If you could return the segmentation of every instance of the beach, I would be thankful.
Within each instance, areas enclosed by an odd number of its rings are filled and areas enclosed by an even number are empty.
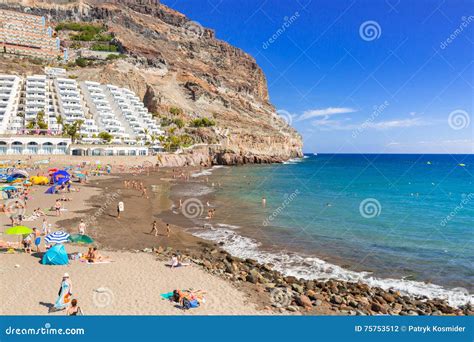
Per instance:
[[[91,264],[72,260],[68,266],[47,266],[40,264],[41,254],[1,254],[1,276],[10,281],[0,284],[0,299],[7,304],[2,306],[1,314],[46,314],[56,298],[62,274],[69,272],[73,286],[73,294],[86,314],[139,315],[176,315],[183,314],[212,315],[299,314],[326,315],[373,315],[382,314],[405,315],[457,315],[472,314],[470,306],[454,308],[441,299],[407,295],[395,289],[384,289],[358,282],[335,279],[306,279],[285,274],[270,263],[263,263],[251,258],[242,258],[228,251],[225,244],[193,235],[197,224],[204,231],[214,231],[210,227],[222,218],[219,207],[214,220],[202,220],[206,214],[206,208],[199,208],[199,216],[189,215],[186,199],[199,197],[201,204],[214,200],[214,195],[206,189],[225,185],[213,183],[211,168],[191,167],[184,169],[154,168],[114,172],[118,166],[108,175],[90,177],[88,183],[77,185],[79,191],[64,194],[72,200],[63,203],[67,209],[58,217],[48,211],[46,217],[56,230],[60,228],[71,234],[77,234],[80,220],[86,222],[86,234],[92,237],[101,254],[113,262]],[[159,296],[177,289],[189,289],[206,291],[205,302],[198,308],[186,311]],[[44,194],[45,186],[34,186],[28,204],[27,213],[38,206],[44,209],[52,206],[59,195]],[[2,241],[18,242],[18,237],[2,234],[9,225],[9,218],[3,214],[0,220]],[[166,266],[174,255],[179,255],[189,266],[172,269]],[[69,243],[65,245],[68,253],[84,253],[87,249]],[[40,227],[41,219],[23,223],[30,227]],[[117,218],[117,203],[124,202],[124,211]],[[146,194],[129,184],[142,184],[147,190]],[[151,232],[154,220],[158,229],[157,235]],[[165,224],[170,226],[169,237]],[[179,200],[184,201],[180,209]]]
[[[135,212],[137,217],[125,215],[122,223],[113,218],[118,198],[114,197],[114,203],[109,203],[99,222],[110,222],[103,230],[91,226],[87,233],[99,238],[96,245],[108,247],[101,253],[113,262],[102,264],[90,264],[72,260],[68,266],[49,266],[40,264],[42,253],[17,253],[13,254],[3,253],[0,257],[0,270],[3,279],[9,279],[0,286],[0,299],[2,303],[0,315],[44,315],[55,302],[62,275],[67,271],[72,277],[74,298],[77,298],[82,309],[87,315],[165,315],[188,314],[213,315],[253,315],[263,313],[247,300],[247,296],[231,284],[208,273],[194,265],[172,269],[166,266],[167,262],[154,253],[134,252],[128,247],[151,246],[157,243],[149,241],[151,237],[147,234],[142,240],[142,244],[130,244],[127,240],[133,241],[134,235],[143,236],[146,230],[142,225],[144,212],[136,209],[141,206],[133,207],[134,200],[127,200],[127,212]],[[105,176],[90,179],[90,185],[78,185],[80,191],[65,194],[72,199],[65,203],[66,210],[58,217],[48,212],[45,218],[54,226],[53,231],[59,227],[71,233],[77,233],[77,224],[81,218],[87,221],[87,213],[96,210],[92,198],[96,198],[99,203],[108,203],[99,200],[107,197],[102,190],[93,186],[96,181],[117,183],[117,178]],[[197,310],[183,311],[174,304],[161,298],[160,294],[169,292],[176,289],[192,289],[205,291],[205,303]],[[26,214],[32,208],[41,207],[42,209],[52,206],[58,196],[42,194],[46,187],[33,187]],[[2,241],[18,242],[18,237],[2,234],[9,227],[9,218],[3,214],[0,218]],[[87,252],[87,248],[66,244],[67,253]],[[32,227],[40,227],[42,218],[24,224]],[[128,227],[141,227],[140,232],[132,230],[123,232]],[[108,232],[108,227],[113,227],[115,232]],[[180,239],[174,236],[169,243]],[[44,240],[40,245],[44,253]],[[121,241],[115,241],[113,237],[119,237]],[[50,314],[65,314],[61,311]],[[115,251],[122,248],[128,251]]]
[[[106,264],[88,264],[73,260],[69,266],[44,266],[39,263],[40,258],[25,254],[2,255],[1,269],[2,279],[9,279],[0,285],[0,299],[2,303],[0,315],[47,315],[49,307],[55,302],[62,276],[66,271],[71,275],[73,298],[77,298],[80,307],[86,315],[225,315],[255,315],[264,313],[247,300],[244,294],[227,282],[209,274],[194,266],[171,269],[165,265],[165,261],[157,261],[153,253],[114,252],[109,251],[101,253],[114,261]],[[175,289],[191,289],[206,291],[205,302],[197,309],[184,311],[176,307],[175,303],[160,298],[160,294],[169,292]],[[68,252],[86,251],[82,248],[67,246]],[[56,315],[65,315],[64,311],[50,313]]]

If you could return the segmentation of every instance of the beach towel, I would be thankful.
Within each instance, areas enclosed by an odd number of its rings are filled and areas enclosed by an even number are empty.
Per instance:
[[[163,293],[159,295],[164,299],[169,300],[173,297],[173,291],[167,293]]]
[[[62,281],[57,300],[56,301],[54,307],[56,310],[60,310],[66,308],[68,305],[71,299],[70,289],[70,285],[68,281]]]
[[[93,262],[87,261],[87,264],[93,265],[94,264],[106,264],[111,263],[114,261],[112,260],[105,260],[103,261],[95,261]]]

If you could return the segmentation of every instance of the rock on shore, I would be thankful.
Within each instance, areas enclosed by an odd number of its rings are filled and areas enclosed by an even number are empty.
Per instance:
[[[263,265],[251,259],[242,259],[235,257],[217,247],[213,248],[204,248],[200,251],[186,251],[182,252],[160,249],[156,250],[157,254],[166,259],[172,253],[180,253],[183,258],[187,259],[200,266],[212,274],[218,275],[233,282],[237,285],[244,285],[257,292],[259,298],[267,298],[262,304],[264,308],[274,310],[281,313],[288,313],[297,312],[313,314],[368,315],[474,315],[473,307],[469,304],[458,308],[451,307],[443,299],[430,299],[426,297],[412,297],[404,295],[393,289],[387,291],[377,287],[372,287],[363,283],[354,283],[337,280],[320,281],[300,279],[290,276],[285,276],[272,269],[271,265]]]

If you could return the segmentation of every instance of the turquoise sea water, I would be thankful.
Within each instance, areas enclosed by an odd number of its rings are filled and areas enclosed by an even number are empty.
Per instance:
[[[419,294],[445,295],[444,291],[452,288],[456,292],[454,300],[464,300],[462,293],[472,292],[474,281],[473,261],[474,197],[474,155],[379,155],[321,154],[279,165],[249,166],[213,169],[214,192],[217,215],[210,229],[197,229],[194,233],[202,237],[220,242],[232,253],[270,263],[285,273],[308,278],[338,278],[356,281],[360,280],[384,287],[397,287],[402,290]],[[266,207],[262,206],[262,197],[266,197]]]

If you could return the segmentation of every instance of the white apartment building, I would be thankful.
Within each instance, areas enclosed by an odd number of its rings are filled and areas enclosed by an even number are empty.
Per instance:
[[[163,134],[156,122],[152,117],[148,110],[135,94],[127,88],[120,88],[116,86],[108,84],[107,88],[111,95],[116,109],[119,114],[118,115],[125,123],[133,133],[133,135],[140,139],[145,140],[153,135],[159,135]]]
[[[151,141],[152,136],[165,134],[137,96],[131,90],[111,85],[106,85],[90,81],[78,82],[74,79],[64,77],[66,72],[56,71],[47,75],[35,75],[24,77],[13,75],[0,75],[0,154],[12,153],[17,154],[63,154],[69,147],[66,138],[62,138],[62,124],[72,124],[78,120],[82,121],[80,133],[82,143],[95,145],[103,143],[98,136],[101,132],[109,132],[113,137],[111,143],[103,152],[100,148],[74,149],[75,153],[104,153],[108,155],[115,152],[119,155],[143,155],[147,149],[144,142]],[[31,125],[30,122],[37,121],[39,111],[43,113],[47,129],[42,129],[37,125]],[[111,146],[118,145],[124,147],[115,151]],[[39,136],[35,139],[32,135]],[[61,118],[61,124],[57,118]]]
[[[20,100],[21,83],[21,79],[17,76],[13,75],[0,75],[0,131],[6,131],[9,127],[10,123],[17,114]],[[21,129],[21,123],[16,127]]]

